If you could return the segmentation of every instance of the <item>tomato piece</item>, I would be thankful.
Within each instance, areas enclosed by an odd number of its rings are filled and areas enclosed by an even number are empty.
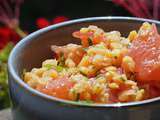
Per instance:
[[[73,36],[76,38],[80,38],[81,40],[81,44],[82,42],[83,47],[88,47],[90,45],[89,40],[90,39],[93,45],[94,44],[98,44],[102,41],[104,40],[104,36],[102,35],[94,36],[94,33],[92,32],[82,33],[79,31],[75,31],[77,32],[73,32]]]
[[[108,90],[109,96],[109,101],[107,102],[112,103],[119,102],[118,97],[118,95],[119,91],[117,90]]]
[[[132,57],[135,62],[136,66],[135,70],[136,72],[136,79],[139,81],[143,81],[147,82],[154,81],[160,81],[160,35],[158,34],[156,26],[153,24],[151,27],[151,29],[146,31],[140,31],[144,33],[143,35],[139,34],[138,35],[136,39],[134,40],[133,41],[129,51],[129,55]]]
[[[97,37],[93,37],[93,44],[98,44],[103,41],[104,37],[102,36],[95,36]]]
[[[73,32],[73,36],[77,38],[80,38],[81,39],[81,43],[83,47],[88,47],[89,46],[89,42],[88,41],[89,37],[86,32],[86,34],[79,32],[81,31],[75,31],[77,32]]]

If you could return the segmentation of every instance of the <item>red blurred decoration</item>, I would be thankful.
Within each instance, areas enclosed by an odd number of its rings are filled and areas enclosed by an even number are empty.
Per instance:
[[[24,0],[0,0],[0,21],[3,25],[4,26],[0,27],[0,49],[1,49],[9,42],[17,43],[20,39],[21,38],[26,36],[24,32],[19,28],[19,19],[20,11],[20,7],[23,1]]]
[[[20,7],[23,1],[24,0],[0,0],[0,22],[9,27],[13,29],[18,26],[19,26],[19,19],[20,11]]]
[[[60,23],[66,21],[68,21],[70,19],[64,16],[58,16],[56,17],[52,20],[52,24],[55,24]]]
[[[0,0],[0,21],[3,25],[3,27],[0,27],[0,49],[1,49],[9,42],[17,43],[20,39],[26,36],[26,33],[22,30],[20,29],[19,24],[20,7],[23,2],[23,0]],[[68,18],[64,16],[58,16],[51,21],[51,22],[46,19],[47,18],[38,18],[36,21],[37,28],[40,29],[49,26],[49,25],[59,23],[68,20]]]
[[[149,18],[153,19],[160,20],[160,0],[112,0],[114,3],[119,5],[123,7],[127,10],[132,14],[137,17],[145,18]]]
[[[5,45],[9,42],[17,43],[20,39],[20,36],[11,29],[7,27],[1,27],[0,30],[0,48],[1,50],[4,46],[5,48]]]
[[[39,29],[44,28],[52,24],[55,24],[63,22],[69,20],[67,17],[63,16],[59,16],[55,17],[52,21],[53,22],[51,22],[45,18],[42,17],[37,19],[36,22],[36,24]]]
[[[39,29],[46,27],[50,25],[50,22],[45,18],[39,18],[36,20],[36,24]]]

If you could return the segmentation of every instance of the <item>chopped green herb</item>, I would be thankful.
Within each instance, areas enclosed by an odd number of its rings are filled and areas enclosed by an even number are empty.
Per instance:
[[[83,48],[84,51],[87,51],[89,49],[87,48]]]
[[[47,64],[43,66],[45,67],[49,70],[53,68],[53,65],[51,64]]]
[[[127,77],[126,76],[122,74],[120,78],[122,81],[127,81]]]
[[[62,71],[64,67],[58,65],[57,67],[56,65],[56,69],[59,73],[60,72]]]
[[[101,49],[106,49],[105,45],[102,43],[101,44],[97,44],[96,47],[96,48]]]
[[[61,52],[60,55],[60,59],[59,57],[58,62],[59,60],[58,65],[63,66],[64,66],[65,60],[64,55],[65,54]]]
[[[79,69],[79,71],[82,75],[86,76],[86,73],[81,69]]]
[[[89,46],[92,46],[93,44],[91,39],[89,38],[88,37],[88,42]]]
[[[126,81],[126,79],[125,78],[121,76],[120,78],[122,81]]]
[[[90,80],[88,78],[84,76],[84,79],[82,80],[87,81]]]

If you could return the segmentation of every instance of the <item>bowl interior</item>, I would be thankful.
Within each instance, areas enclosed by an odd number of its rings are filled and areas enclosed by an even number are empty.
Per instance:
[[[40,67],[42,62],[47,59],[52,57],[53,54],[50,48],[51,45],[65,45],[69,43],[78,43],[81,41],[77,39],[72,37],[72,33],[77,30],[78,30],[83,27],[86,27],[90,25],[95,25],[101,28],[105,31],[110,31],[115,30],[120,31],[122,35],[127,36],[131,30],[138,30],[142,23],[147,20],[140,19],[116,18],[91,18],[89,19],[85,19],[68,22],[52,26],[49,27],[36,32],[28,36],[17,45],[14,49],[11,54],[12,54],[10,58],[11,59],[9,64],[12,64],[13,70],[15,71],[16,75],[21,76],[24,69],[28,71],[36,67]],[[156,24],[159,30],[160,30],[160,24]],[[151,22],[155,22],[153,21],[148,21]]]

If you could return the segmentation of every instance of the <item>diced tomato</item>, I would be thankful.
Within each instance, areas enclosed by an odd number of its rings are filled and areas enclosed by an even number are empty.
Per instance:
[[[120,101],[118,99],[118,95],[119,91],[117,90],[110,90],[108,91],[109,95],[109,103],[112,103]]]
[[[77,38],[80,38],[81,39],[81,43],[83,47],[88,47],[89,45],[88,40],[89,36],[87,34],[83,34],[79,32],[81,31],[75,31],[77,32],[73,32],[73,36]]]
[[[89,40],[90,38],[91,40],[93,45],[94,44],[98,44],[102,41],[104,40],[104,36],[102,35],[95,36],[94,37],[93,32],[82,33],[79,31],[75,31],[77,32],[73,32],[73,36],[77,38],[80,38],[81,40],[81,44],[82,42],[83,47],[88,47],[90,45]]]
[[[99,44],[102,40],[103,42],[103,38],[104,39],[102,35],[100,36],[93,37],[93,42],[92,40],[93,44]]]

